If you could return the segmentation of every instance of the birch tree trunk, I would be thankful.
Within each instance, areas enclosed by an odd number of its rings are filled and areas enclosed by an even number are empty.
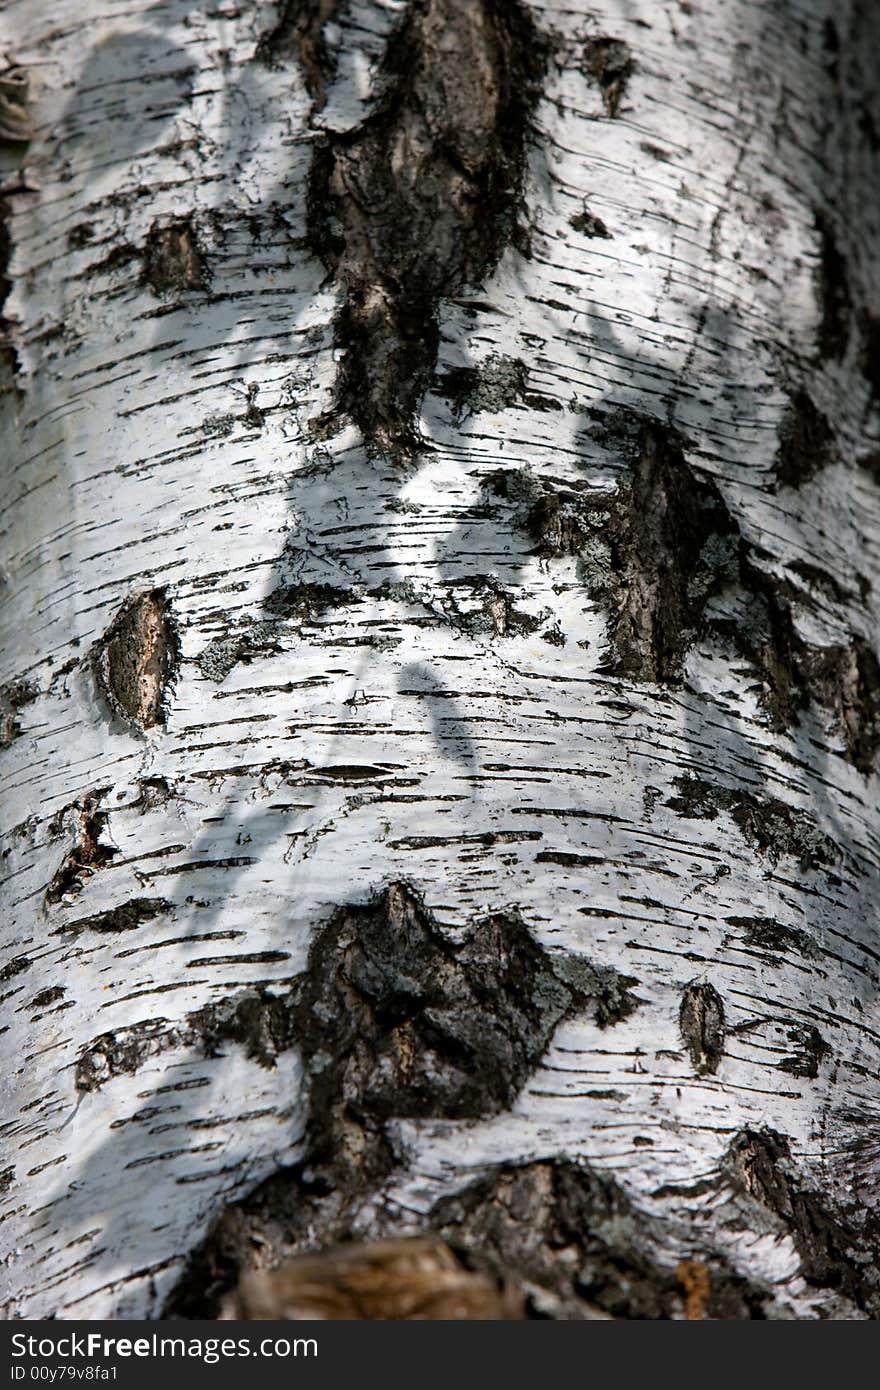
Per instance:
[[[278,8],[232,0],[8,0],[3,7],[3,518],[2,1296],[7,1316],[75,1318],[216,1315],[242,1272],[345,1241],[428,1231],[525,1292],[533,1312],[556,1317],[868,1317],[876,1315],[880,1141],[876,613],[880,591],[880,105],[873,77],[880,13],[870,0],[528,0],[289,0]]]

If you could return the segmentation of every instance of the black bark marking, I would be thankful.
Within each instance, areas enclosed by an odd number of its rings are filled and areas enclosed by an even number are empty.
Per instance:
[[[699,477],[685,462],[682,440],[672,431],[647,422],[640,431],[638,456],[628,481],[620,489],[611,521],[611,569],[616,578],[610,593],[610,638],[616,655],[608,666],[612,673],[638,680],[668,683],[680,681],[685,655],[699,630],[707,601],[728,577],[736,552],[736,532],[719,491],[710,480]]]
[[[30,1007],[36,1009],[43,1009],[56,1002],[63,997],[66,992],[65,986],[53,986],[40,991],[36,994],[30,1002]]]
[[[451,579],[447,592],[447,607],[450,621],[461,630],[476,636],[504,637],[532,633],[540,627],[547,614],[536,616],[516,607],[514,597],[494,576],[465,576]]]
[[[249,1058],[268,1068],[274,1067],[277,1056],[294,1044],[292,997],[288,994],[275,994],[263,987],[243,991],[192,1012],[179,1024],[161,1018],[143,1020],[135,1024],[104,1033],[92,1040],[81,1053],[75,1072],[75,1087],[80,1092],[96,1092],[115,1076],[122,1074],[134,1075],[153,1057],[174,1049],[196,1049],[205,1057],[218,1057],[226,1043],[242,1047]]]
[[[48,907],[58,903],[64,898],[76,896],[81,892],[85,882],[93,873],[110,863],[119,852],[115,846],[102,842],[102,837],[106,829],[109,813],[98,808],[108,789],[104,788],[88,794],[53,818],[50,828],[56,833],[62,830],[66,817],[72,819],[74,834],[74,845],[63,860],[46,890],[45,902]]]
[[[860,1230],[853,1221],[833,1211],[829,1202],[807,1186],[796,1170],[788,1140],[770,1129],[743,1131],[732,1143],[725,1164],[727,1178],[735,1190],[772,1215],[776,1228],[788,1231],[800,1256],[804,1278],[813,1285],[835,1289],[875,1318],[880,1312],[880,1275],[876,1259],[877,1242],[880,1235],[876,1216],[862,1213]],[[746,1216],[748,1230],[756,1231],[754,1210]]]
[[[612,118],[617,115],[631,76],[635,68],[631,52],[625,41],[607,36],[600,36],[587,41],[584,46],[584,60],[587,73],[599,86],[604,107],[607,115]]]
[[[6,315],[5,306],[13,284],[9,271],[13,250],[13,244],[9,226],[9,208],[6,199],[0,196],[0,373],[0,394],[11,389],[16,389],[17,378],[20,362],[14,339],[14,324]]]
[[[819,411],[806,391],[801,388],[790,397],[790,404],[779,431],[779,446],[776,462],[776,477],[781,486],[799,488],[832,460],[833,433],[827,417]]]
[[[781,1060],[778,1064],[779,1069],[793,1076],[805,1079],[814,1079],[818,1078],[820,1062],[831,1053],[831,1049],[815,1025],[793,1023],[787,1026],[786,1040],[793,1048],[792,1053]]]
[[[824,216],[818,214],[816,222],[820,243],[820,260],[817,277],[817,291],[821,315],[818,339],[820,355],[823,359],[832,358],[841,359],[845,354],[849,339],[852,306],[846,261],[839,249],[832,226]]]
[[[880,740],[880,665],[874,652],[864,640],[856,638],[850,645],[810,650],[808,673],[810,686],[821,703],[835,715],[837,724],[843,731],[849,760],[866,776],[872,772]]]
[[[710,783],[692,776],[673,779],[677,794],[665,802],[667,806],[686,819],[716,819],[721,811],[730,816],[746,842],[775,866],[782,857],[797,859],[802,871],[821,870],[831,877],[831,872],[841,861],[841,851],[834,841],[820,831],[810,817],[778,800]]]
[[[486,488],[518,508],[516,518],[535,542],[537,553],[550,559],[573,554],[579,558],[581,575],[594,600],[607,610],[609,654],[600,670],[634,680],[673,685],[680,683],[687,651],[705,626],[704,611],[711,596],[738,578],[741,539],[715,484],[689,467],[684,456],[685,441],[677,432],[655,421],[620,415],[609,418],[596,433],[621,448],[630,465],[614,492],[554,483],[517,470],[499,470],[489,480]]]
[[[862,315],[861,322],[862,345],[859,357],[860,369],[870,387],[875,400],[880,400],[880,314],[867,311]]]
[[[0,688],[0,750],[9,746],[22,734],[22,728],[18,717],[19,711],[38,698],[40,693],[39,688],[34,682],[26,679],[19,679],[7,683]]]
[[[0,983],[4,983],[30,968],[34,962],[26,956],[18,956],[9,961],[6,965],[0,967]]]
[[[679,1024],[682,1038],[688,1050],[694,1070],[700,1075],[716,1073],[724,1053],[725,1039],[725,1016],[722,998],[711,984],[694,981],[683,990],[679,1014]]]
[[[754,667],[759,678],[758,698],[773,732],[784,732],[797,724],[802,710],[817,705],[830,712],[844,743],[844,755],[864,774],[871,773],[880,741],[880,664],[864,638],[855,635],[849,643],[821,649],[805,641],[796,629],[791,603],[801,598],[799,588],[762,571],[714,481],[690,467],[685,456],[688,441],[666,425],[624,411],[594,411],[588,435],[623,454],[627,467],[613,492],[536,476],[525,470],[498,469],[483,484],[484,494],[509,504],[511,521],[526,530],[543,558],[578,557],[580,574],[591,596],[607,613],[608,654],[599,670],[628,679],[675,686],[682,683],[687,654],[699,636],[713,635],[734,647]],[[707,614],[708,601],[723,593],[738,597],[745,615],[735,620]],[[836,602],[852,597],[826,578],[824,588]]]
[[[143,261],[143,278],[157,296],[164,298],[207,288],[208,268],[192,219],[187,217],[162,225],[154,225],[149,232],[144,246]]]
[[[419,450],[417,412],[433,372],[438,347],[437,308],[441,300],[489,273],[512,236],[522,191],[526,133],[544,62],[544,48],[526,11],[514,0],[415,0],[388,42],[384,63],[383,92],[369,118],[353,131],[329,134],[316,149],[310,177],[309,234],[312,247],[339,284],[345,297],[336,322],[336,344],[342,352],[333,411],[316,426],[317,434],[334,432],[344,415],[355,421],[370,448],[405,459]]]
[[[294,583],[279,586],[267,596],[264,607],[271,613],[281,618],[292,619],[302,623],[313,622],[328,610],[345,607],[361,602],[359,596],[351,589],[318,583]]]
[[[233,1043],[242,1047],[247,1056],[267,1068],[273,1067],[278,1056],[294,1044],[295,1036],[289,996],[275,994],[261,987],[255,990],[248,990],[204,1007],[188,1015],[188,1029],[207,1056],[219,1056],[224,1044]]]
[[[744,944],[767,952],[784,954],[790,951],[809,957],[817,955],[817,950],[807,933],[798,928],[785,925],[773,919],[762,917],[732,916],[724,919],[728,924],[742,930],[742,939]]]
[[[603,221],[597,216],[591,213],[585,205],[582,211],[569,219],[569,225],[576,231],[589,238],[597,238],[610,239],[612,235]]]
[[[92,650],[91,659],[97,682],[113,712],[129,725],[144,730],[165,723],[167,702],[180,660],[180,644],[169,601],[164,590],[156,589],[135,595],[126,601]]]
[[[144,922],[173,910],[173,905],[165,899],[157,898],[135,898],[108,910],[69,922],[58,928],[54,934],[77,935],[87,931],[91,931],[104,934],[134,930]]]
[[[339,8],[339,0],[284,0],[275,26],[261,37],[257,45],[255,57],[268,66],[278,66],[294,56],[298,59],[310,96],[319,104],[323,101],[326,79],[332,75],[333,63],[324,38],[324,27]]]

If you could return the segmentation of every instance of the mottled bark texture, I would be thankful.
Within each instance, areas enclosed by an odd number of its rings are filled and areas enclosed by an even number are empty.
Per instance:
[[[0,776],[2,780],[0,1299],[7,1317],[875,1318],[880,1312],[880,968],[877,761],[880,744],[880,103],[874,78],[880,11],[870,0],[595,0],[308,0],[195,7],[187,0],[8,0],[0,24],[0,469]]]

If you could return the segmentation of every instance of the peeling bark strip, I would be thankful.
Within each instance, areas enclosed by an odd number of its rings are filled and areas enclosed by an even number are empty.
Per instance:
[[[179,641],[165,590],[157,589],[136,595],[126,602],[92,650],[92,662],[98,683],[113,711],[128,724],[144,730],[164,723],[166,702],[180,659]]]
[[[369,447],[406,459],[419,449],[417,414],[433,372],[438,346],[437,309],[441,299],[490,273],[513,234],[522,191],[526,132],[544,62],[544,47],[525,9],[514,0],[413,0],[385,55],[383,92],[372,115],[352,132],[330,134],[316,151],[310,179],[309,230],[312,246],[339,283],[345,299],[336,322],[336,341],[343,354],[337,379],[335,411],[318,428],[333,433],[344,414],[355,421]]]
[[[725,1016],[722,998],[710,983],[693,982],[684,989],[680,1009],[679,1020],[682,1037],[689,1052],[695,1071],[699,1074],[710,1074],[716,1072],[724,1052],[725,1038]]]

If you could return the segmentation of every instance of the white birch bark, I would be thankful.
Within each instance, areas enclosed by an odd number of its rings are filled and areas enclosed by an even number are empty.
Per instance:
[[[305,203],[314,151],[327,132],[357,132],[382,94],[381,58],[407,7],[385,0],[326,6],[324,94],[309,94],[296,52],[267,64],[254,55],[277,18],[271,6],[177,0],[10,0],[2,9],[3,48],[29,74],[33,140],[5,156],[10,290],[3,307],[16,373],[3,399],[3,916],[3,1298],[8,1317],[157,1317],[219,1212],[306,1152],[308,1079],[299,1047],[204,1041],[226,999],[284,997],[333,914],[404,882],[452,942],[492,914],[515,914],[553,962],[570,956],[629,978],[632,1010],[569,1009],[510,1106],[483,1118],[411,1117],[388,1123],[396,1162],[352,1216],[354,1233],[419,1231],[437,1224],[435,1207],[494,1166],[575,1160],[625,1195],[622,1242],[643,1238],[679,1292],[663,1307],[684,1316],[690,1267],[742,1278],[767,1316],[862,1317],[877,1311],[868,1259],[878,1200],[878,873],[876,621],[880,577],[876,373],[878,103],[868,80],[878,18],[856,0],[738,0],[533,1],[531,20],[553,43],[527,139],[521,235],[481,280],[440,298],[438,357],[412,459],[368,449],[352,421],[328,428],[341,364],[333,327],[347,288],[309,248]],[[646,546],[679,494],[662,480],[677,477],[707,527],[685,587],[697,619],[669,618],[678,655],[648,670],[659,580]],[[664,465],[647,503],[632,480],[649,453]],[[614,1308],[585,1294],[583,1315]]]

